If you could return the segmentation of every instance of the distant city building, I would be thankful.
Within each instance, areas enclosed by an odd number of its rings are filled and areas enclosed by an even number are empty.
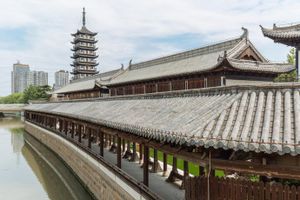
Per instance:
[[[55,73],[55,81],[54,88],[55,90],[61,88],[69,83],[69,73],[68,71],[60,70],[56,72]]]
[[[73,74],[73,80],[83,78],[88,76],[92,76],[99,73],[98,72],[96,67],[98,64],[96,60],[97,56],[96,53],[97,49],[95,45],[97,42],[94,37],[98,34],[88,30],[85,25],[85,10],[83,7],[83,15],[82,22],[83,24],[82,28],[72,35],[74,38],[72,43],[73,47],[72,51],[74,51],[72,58],[74,59],[72,64],[71,65],[73,69],[74,70],[70,73]]]
[[[28,77],[27,82],[28,80],[28,86],[31,85],[39,86],[43,86],[48,85],[48,73],[43,71],[30,71],[28,76],[26,77]]]
[[[25,64],[21,64],[19,61],[15,64],[13,64],[13,70],[11,73],[11,92],[14,93],[23,92],[27,87],[28,73],[30,70],[29,65]]]
[[[11,92],[14,93],[22,92],[28,87],[31,85],[41,86],[48,85],[48,74],[47,72],[39,71],[30,71],[30,69],[29,65],[25,64],[21,64],[20,62],[15,63],[17,64],[13,64],[13,70],[11,73],[11,77],[12,87]]]

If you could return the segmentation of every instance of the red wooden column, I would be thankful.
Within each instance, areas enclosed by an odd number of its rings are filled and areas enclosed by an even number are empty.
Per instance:
[[[167,174],[167,154],[165,153],[163,153],[163,176],[166,176]]]
[[[121,139],[118,135],[117,138],[117,167],[121,168],[121,158],[122,160],[121,153],[121,144],[122,146],[121,141]]]
[[[100,144],[100,156],[104,157],[102,156],[104,156],[104,133],[100,130],[99,130]]]
[[[149,186],[149,147],[145,145],[144,146],[144,155],[143,170],[143,181],[144,185]]]

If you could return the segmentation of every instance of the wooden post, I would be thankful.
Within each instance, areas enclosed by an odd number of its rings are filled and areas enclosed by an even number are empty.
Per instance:
[[[136,153],[136,144],[137,143],[133,142],[132,147],[132,152],[133,150],[132,155],[130,161],[136,161],[136,156],[137,158]]]
[[[199,167],[199,176],[201,176],[205,175],[205,172],[204,167],[200,166]]]
[[[165,153],[163,153],[163,176],[166,176],[167,174],[167,154]]]
[[[107,148],[108,144],[108,138],[107,134],[101,133],[103,134],[104,142],[104,148]]]
[[[183,162],[184,166],[184,175],[181,186],[181,189],[184,189],[185,185],[185,181],[186,179],[189,175],[189,170],[188,161],[184,160],[184,164]]]
[[[91,148],[91,128],[87,127],[86,128],[88,136],[88,148]]]
[[[142,147],[143,149],[141,142],[139,145],[139,156],[140,156],[139,160],[139,164],[143,163],[142,162],[143,156],[143,151]]]
[[[118,135],[117,138],[117,167],[121,168],[121,139]]]
[[[104,135],[102,131],[99,131],[100,137],[100,156],[102,156],[103,158],[104,154]]]
[[[144,185],[149,186],[149,147],[145,145],[144,146],[144,156],[143,171],[143,181]]]
[[[122,152],[125,152],[125,139],[122,139]]]
[[[153,151],[154,149],[154,161],[152,171],[153,173],[157,173],[158,163],[158,156],[157,149],[154,148]]]
[[[177,158],[173,156],[172,170],[171,173],[170,172],[169,176],[166,181],[169,182],[175,182],[175,177],[176,179],[175,175],[178,174],[177,165]]]
[[[74,138],[75,126],[74,122],[72,122],[72,128],[71,133],[71,137]]]
[[[82,133],[81,135],[82,131],[82,127],[79,123],[78,128],[78,142],[81,143],[81,137]]]
[[[63,121],[65,122],[64,131],[65,135],[69,134],[68,133],[68,121],[66,120]]]

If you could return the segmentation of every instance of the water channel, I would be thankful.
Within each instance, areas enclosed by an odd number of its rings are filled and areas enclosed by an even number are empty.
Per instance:
[[[45,200],[49,199],[54,200],[86,200],[93,199],[92,197],[78,180],[57,156],[34,138],[24,131],[22,122],[20,118],[12,117],[7,118],[0,118],[0,199],[19,200],[29,199],[32,200]]]

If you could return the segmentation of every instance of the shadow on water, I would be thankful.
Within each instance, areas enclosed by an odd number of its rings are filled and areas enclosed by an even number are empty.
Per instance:
[[[34,172],[40,182],[44,188],[47,192],[50,199],[56,200],[75,199],[93,199],[82,186],[73,174],[55,154],[34,138],[27,133],[24,133],[25,143],[24,147],[22,149],[22,153],[26,160],[28,164]]]
[[[23,124],[19,118],[2,118],[0,121],[0,133],[5,133],[4,129],[5,130],[9,130],[10,134],[11,145],[13,153],[17,155],[17,163],[24,159],[31,170],[44,190],[50,200],[88,200],[93,199],[91,195],[85,189],[71,171],[65,165],[61,159],[55,154],[45,146],[33,137],[24,131]],[[6,136],[1,138],[7,138]],[[12,193],[12,198],[14,196]],[[1,179],[0,184],[1,186]]]

